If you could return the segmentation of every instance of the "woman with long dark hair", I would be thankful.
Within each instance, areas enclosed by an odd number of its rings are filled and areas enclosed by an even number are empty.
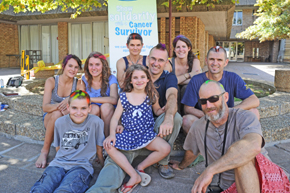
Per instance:
[[[173,41],[173,45],[174,49],[173,52],[173,56],[170,60],[171,65],[166,65],[166,70],[175,73],[176,76],[178,80],[178,103],[179,113],[183,114],[182,112],[183,110],[180,102],[185,91],[187,85],[192,77],[197,74],[201,73],[200,61],[198,59],[194,54],[192,51],[192,44],[190,40],[186,37],[182,35],[177,35]]]

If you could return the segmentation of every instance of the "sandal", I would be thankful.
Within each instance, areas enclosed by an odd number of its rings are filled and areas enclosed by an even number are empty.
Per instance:
[[[149,185],[150,181],[151,183],[151,178],[149,174],[148,176],[148,174],[143,171],[145,170],[137,170],[136,168],[137,173],[140,175],[142,180],[141,180],[140,184],[141,186],[145,186]]]
[[[130,190],[126,193],[131,193],[135,187],[137,187],[138,184],[132,185],[127,186],[127,183],[125,183],[118,189],[118,193],[124,193],[122,191],[123,187],[125,189],[130,188]]]

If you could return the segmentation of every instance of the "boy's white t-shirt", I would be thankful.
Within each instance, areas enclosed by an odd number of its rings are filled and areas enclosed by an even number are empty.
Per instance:
[[[55,166],[65,168],[63,169],[68,170],[76,166],[80,166],[86,169],[92,176],[94,171],[92,166],[89,160],[97,153],[96,145],[103,146],[103,140],[105,139],[104,132],[104,124],[102,120],[98,117],[94,115],[89,114],[85,121],[81,124],[77,124],[72,121],[69,115],[66,115],[57,119],[55,123],[54,134],[54,147],[60,147],[53,161],[48,166]]]

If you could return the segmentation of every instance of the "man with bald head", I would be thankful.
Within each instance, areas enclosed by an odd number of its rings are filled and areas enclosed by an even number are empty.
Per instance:
[[[199,153],[205,157],[205,162],[206,168],[201,175],[197,178],[192,189],[191,193],[205,193],[208,187],[211,192],[221,192],[225,190],[225,192],[246,192],[252,193],[265,192],[261,190],[274,190],[283,192],[285,186],[289,185],[289,181],[283,170],[263,156],[261,153],[262,148],[265,155],[267,151],[263,149],[264,144],[264,140],[262,135],[261,126],[257,117],[250,111],[228,107],[227,102],[229,99],[229,94],[225,90],[222,84],[216,81],[209,80],[201,85],[199,92],[200,97],[199,102],[205,115],[193,123],[185,140],[184,147],[186,152],[182,162],[172,161],[174,169],[180,170],[185,168],[196,158]],[[275,175],[275,180],[270,178]]]
[[[193,76],[189,83],[187,87],[184,95],[181,102],[184,106],[184,111],[183,122],[182,127],[185,134],[188,132],[193,122],[204,116],[204,112],[202,111],[201,107],[198,103],[199,98],[198,93],[200,86],[207,80],[214,80],[219,82],[223,85],[225,89],[229,94],[229,98],[227,103],[229,107],[239,108],[252,111],[259,119],[259,113],[257,109],[256,109],[259,105],[259,100],[254,94],[246,85],[242,78],[235,73],[226,71],[224,69],[227,65],[229,61],[227,58],[227,55],[225,49],[219,46],[214,47],[210,48],[207,54],[206,62],[208,69],[206,72]],[[241,99],[243,101],[234,107],[234,97]]]

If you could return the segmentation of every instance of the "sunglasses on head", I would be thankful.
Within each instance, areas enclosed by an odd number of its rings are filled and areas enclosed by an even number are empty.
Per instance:
[[[220,46],[216,46],[212,48],[216,51],[214,52],[219,52],[221,48],[223,51],[224,49],[224,48]]]
[[[202,105],[207,104],[207,100],[208,101],[211,103],[217,102],[218,101],[220,96],[224,94],[226,92],[224,92],[218,95],[214,95],[206,99],[199,99],[198,102]]]

